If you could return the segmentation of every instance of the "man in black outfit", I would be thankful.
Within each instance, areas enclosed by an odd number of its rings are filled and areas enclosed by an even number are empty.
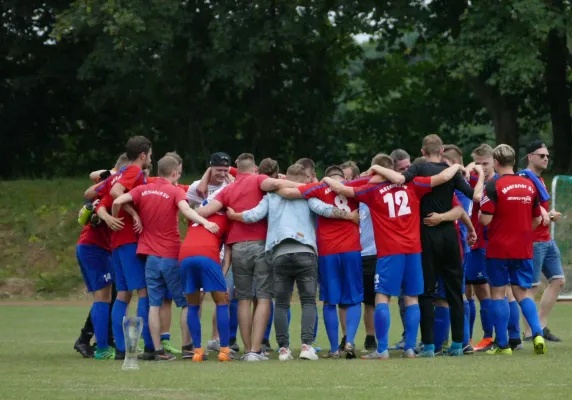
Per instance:
[[[425,293],[419,297],[419,303],[421,314],[421,336],[424,347],[418,357],[434,357],[435,348],[433,331],[434,319],[434,295],[438,275],[443,279],[446,297],[450,310],[452,337],[453,342],[449,350],[449,355],[463,355],[464,310],[463,305],[462,289],[464,276],[457,231],[453,222],[445,222],[433,227],[421,224],[422,260],[423,268]],[[431,213],[444,213],[452,209],[454,190],[457,189],[475,201],[480,201],[483,191],[484,176],[481,168],[477,166],[475,170],[479,175],[479,179],[474,191],[460,173],[448,182],[435,188],[420,201],[421,220]],[[422,153],[428,162],[412,165],[404,174],[407,183],[417,176],[433,176],[448,168],[448,164],[441,162],[441,156],[443,152],[443,141],[436,135],[429,135],[423,139]]]

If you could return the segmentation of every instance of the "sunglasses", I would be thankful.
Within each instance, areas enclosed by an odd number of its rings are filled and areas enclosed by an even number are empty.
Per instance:
[[[550,155],[546,154],[532,154],[538,156],[542,159],[548,159],[548,160],[550,159]]]

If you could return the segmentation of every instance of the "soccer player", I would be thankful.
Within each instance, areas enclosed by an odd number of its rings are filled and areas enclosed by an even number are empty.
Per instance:
[[[304,166],[306,173],[306,183],[314,183],[318,182],[316,175],[315,168],[315,164],[313,160],[309,158],[302,158],[298,160],[295,163]]]
[[[395,171],[399,173],[403,173],[410,167],[411,163],[411,158],[409,154],[405,150],[401,149],[395,149],[390,155],[394,163]]]
[[[368,206],[363,203],[359,203],[360,229],[360,241],[362,249],[361,253],[364,291],[364,316],[363,318],[366,334],[364,345],[364,351],[374,351],[377,347],[374,323],[375,301],[374,280],[376,260],[376,249],[373,229],[371,217]],[[344,173],[344,177],[346,181],[351,181],[360,177],[360,171],[355,162],[349,161],[340,165]],[[339,315],[343,336],[339,348],[341,350],[345,349],[346,337],[345,308],[339,308]],[[372,165],[376,164],[376,156],[372,161]]]
[[[483,339],[473,347],[475,350],[480,352],[490,350],[493,345],[492,333],[493,327],[490,311],[491,303],[491,295],[486,273],[486,253],[488,234],[487,229],[479,222],[480,206],[479,202],[474,202],[472,208],[471,219],[477,233],[477,241],[466,255],[466,283],[472,289],[469,294],[470,318],[470,332],[472,337],[473,329],[475,318],[475,306],[472,294],[474,293],[480,302],[480,314],[482,327],[484,334]],[[496,177],[494,169],[493,148],[487,144],[482,144],[471,153],[475,164],[482,167],[485,178],[485,182],[489,182]],[[477,175],[470,175],[470,184],[473,188],[478,181]]]
[[[515,152],[509,145],[501,144],[495,148],[493,153],[494,167],[500,178],[487,182],[481,204],[481,213],[479,220],[485,226],[490,225],[486,258],[487,262],[487,273],[491,291],[492,301],[491,306],[493,323],[496,334],[496,347],[486,352],[491,355],[511,355],[512,351],[510,347],[507,333],[510,314],[510,309],[506,295],[507,285],[511,285],[514,296],[519,303],[523,314],[532,329],[535,354],[546,354],[546,348],[535,304],[530,291],[534,279],[533,254],[533,230],[540,224],[542,215],[538,198],[538,192],[530,180],[514,174]]]
[[[195,208],[200,205],[214,193],[229,184],[228,176],[230,164],[230,157],[228,154],[221,152],[216,152],[211,155],[209,167],[201,180],[196,181],[191,184],[187,192],[187,197],[189,204]],[[206,184],[206,190],[200,190],[199,188],[204,181]]]
[[[434,227],[422,225],[421,230],[422,251],[425,292],[419,299],[421,314],[421,331],[424,350],[420,355],[424,357],[433,357],[435,348],[433,331],[434,325],[434,306],[433,301],[437,276],[441,277],[444,282],[446,295],[450,310],[452,335],[451,354],[462,355],[464,336],[463,271],[457,231],[453,222],[447,222]],[[474,191],[459,173],[449,182],[436,188],[421,200],[421,217],[423,218],[432,213],[444,213],[452,208],[454,189],[462,191],[466,196],[477,200],[481,198],[483,181],[482,170],[477,166],[480,178]],[[438,135],[429,135],[423,139],[423,146],[421,150],[426,159],[425,163],[411,166],[404,174],[406,181],[410,181],[417,176],[433,176],[448,168],[447,164],[442,162],[443,144]]]
[[[340,352],[338,346],[339,323],[336,306],[346,307],[347,338],[345,349],[347,359],[355,359],[355,337],[361,318],[361,303],[363,299],[363,277],[361,261],[361,247],[359,233],[359,227],[349,221],[333,220],[319,216],[317,237],[318,249],[318,274],[320,289],[320,300],[324,302],[323,315],[330,346],[330,350],[324,358],[340,358]],[[281,196],[289,198],[317,198],[344,211],[350,213],[358,209],[359,205],[355,200],[346,198],[333,192],[325,183],[310,183],[294,189],[278,191]],[[325,175],[340,181],[345,181],[342,169],[336,165],[326,168]],[[352,182],[353,185],[360,185],[367,182],[369,177]]]
[[[220,250],[228,233],[230,226],[227,216],[223,213],[215,213],[206,220],[216,224],[219,228],[218,233],[213,233],[201,225],[196,223],[190,224],[184,241],[181,247],[179,257],[183,286],[183,291],[186,297],[188,305],[187,323],[195,346],[192,362],[201,362],[206,360],[205,351],[202,347],[201,321],[199,316],[201,301],[201,288],[206,292],[210,292],[216,306],[216,315],[217,333],[219,337],[217,349],[219,361],[232,361],[233,353],[229,347],[230,324],[229,317],[229,307],[227,299],[227,288],[225,277],[230,267],[231,255],[230,247],[225,246],[223,266],[220,265]],[[189,353],[190,349],[184,352]]]
[[[117,215],[121,207],[131,201],[138,211],[143,228],[136,251],[138,256],[146,257],[145,268],[145,277],[149,298],[149,326],[155,350],[154,355],[155,361],[169,361],[177,358],[162,348],[160,333],[160,308],[163,302],[164,295],[167,289],[172,295],[176,305],[182,309],[181,318],[181,329],[183,337],[183,350],[188,350],[190,346],[190,338],[187,333],[187,304],[184,296],[178,262],[179,253],[181,244],[177,217],[180,210],[188,220],[201,224],[208,230],[215,233],[219,230],[217,225],[202,218],[193,210],[188,205],[184,191],[174,185],[181,175],[181,166],[177,160],[169,156],[164,156],[158,163],[158,179],[153,183],[135,188],[114,200],[113,204],[112,215]]]
[[[110,237],[109,229],[103,225],[95,227],[89,222],[82,230],[76,248],[76,255],[84,281],[89,292],[93,293],[94,301],[91,310],[91,319],[97,342],[97,347],[95,354],[95,359],[111,359],[115,358],[115,351],[108,343],[108,331],[110,312],[110,305],[112,294],[112,273]],[[90,358],[92,353],[87,353]]]
[[[560,251],[557,245],[550,235],[550,225],[541,224],[533,231],[534,269],[534,278],[530,295],[534,299],[540,282],[541,271],[549,282],[543,293],[540,301],[539,314],[540,323],[543,328],[543,337],[549,341],[559,342],[562,340],[551,332],[547,325],[547,319],[565,283],[565,279],[561,263]],[[549,195],[541,175],[543,171],[547,169],[550,156],[545,144],[538,140],[531,143],[527,148],[527,157],[528,163],[527,168],[518,174],[528,177],[534,184],[539,194],[541,207],[546,211],[551,222],[556,222],[561,218],[561,213],[553,209],[549,211]],[[526,325],[525,334],[525,340],[532,340],[530,327]]]
[[[364,185],[356,188],[345,186],[331,178],[323,179],[334,191],[348,199],[353,198],[368,205],[372,216],[378,259],[376,267],[375,283],[376,297],[375,324],[378,343],[377,350],[361,358],[364,359],[388,359],[388,337],[390,322],[389,300],[391,296],[399,296],[403,288],[406,306],[405,319],[406,337],[403,356],[407,358],[415,358],[414,348],[420,319],[420,314],[417,296],[424,292],[421,261],[420,222],[419,204],[420,198],[431,191],[433,187],[449,181],[463,168],[459,165],[455,165],[432,177],[417,177],[409,184],[403,184],[405,180],[404,176],[393,171],[393,161],[390,156],[380,155],[377,160],[381,165],[372,166],[371,170],[385,178],[381,183]],[[387,178],[398,183],[392,184]]]
[[[239,326],[245,349],[244,361],[258,361],[267,360],[260,350],[269,318],[273,287],[272,268],[266,261],[264,257],[264,251],[267,227],[266,220],[247,225],[240,222],[232,221],[226,244],[232,245],[232,252],[233,276],[236,289],[236,297],[239,301]],[[253,208],[259,203],[266,191],[272,191],[282,188],[295,187],[296,183],[285,180],[270,178],[264,175],[255,174],[256,168],[254,156],[248,153],[243,153],[237,159],[238,174],[235,182],[221,190],[211,202],[205,206],[198,209],[199,214],[204,217],[208,217],[224,208],[231,208],[238,212]],[[253,315],[251,308],[254,291],[258,300],[258,305]]]
[[[314,199],[307,202],[303,200],[287,200],[274,193],[268,193],[256,208],[236,214],[232,209],[227,210],[230,219],[252,223],[268,217],[268,231],[266,241],[266,257],[271,261],[274,272],[274,283],[276,303],[275,328],[277,341],[280,347],[279,360],[286,361],[293,359],[290,347],[290,340],[288,330],[288,313],[293,286],[296,281],[302,308],[302,347],[299,359],[319,360],[313,345],[316,313],[317,261],[316,255],[317,251],[313,211],[326,217],[336,217],[357,218],[357,212],[354,216]],[[304,167],[299,164],[294,164],[287,170],[287,179],[301,184],[307,180]]]
[[[126,153],[130,161],[129,165],[118,173],[109,177],[98,187],[97,194],[103,198],[96,209],[98,215],[113,231],[111,239],[113,269],[118,294],[112,310],[112,324],[116,346],[115,358],[122,361],[125,356],[125,342],[122,324],[132,297],[132,292],[136,289],[138,297],[137,315],[144,320],[143,336],[145,344],[145,352],[141,358],[150,360],[154,358],[154,347],[148,326],[149,304],[145,280],[145,264],[136,254],[138,238],[136,230],[140,231],[140,221],[138,216],[130,206],[123,208],[116,219],[106,211],[111,208],[113,200],[136,187],[144,184],[146,180],[144,170],[150,165],[152,152],[151,143],[146,137],[136,136],[129,139],[126,145]],[[121,225],[117,223],[117,219],[121,221]]]

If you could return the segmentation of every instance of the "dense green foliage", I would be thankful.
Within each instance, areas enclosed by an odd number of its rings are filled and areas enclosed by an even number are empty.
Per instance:
[[[3,2],[0,81],[1,177],[78,175],[88,169],[111,165],[130,135],[141,134],[152,138],[156,154],[175,149],[185,156],[186,170],[201,171],[210,152],[222,149],[234,156],[243,151],[279,159],[283,168],[294,159],[307,155],[328,165],[352,158],[364,166],[374,153],[400,147],[417,154],[422,136],[437,132],[448,142],[458,143],[466,150],[485,140],[508,143],[518,147],[539,136],[553,146],[555,171],[572,171],[572,137],[570,117],[570,52],[568,46],[570,3],[565,0],[460,1],[456,0],[410,1],[280,1],[241,2],[221,0],[129,0],[25,1],[7,0]],[[353,39],[360,32],[372,37],[364,44]]]

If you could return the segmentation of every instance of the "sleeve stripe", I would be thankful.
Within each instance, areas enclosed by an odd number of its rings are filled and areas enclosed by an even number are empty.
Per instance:
[[[324,182],[324,184],[318,185],[311,188],[302,193],[302,194],[304,197],[313,191],[319,189],[326,187],[327,186]]]
[[[381,187],[389,185],[389,183],[381,183],[377,184],[373,184],[375,185],[368,188],[358,192],[355,192],[355,188],[354,191],[355,195],[362,195],[374,190],[381,188]]]
[[[426,187],[431,187],[431,184],[427,184],[419,182],[414,180],[412,181],[415,185],[419,186]]]

